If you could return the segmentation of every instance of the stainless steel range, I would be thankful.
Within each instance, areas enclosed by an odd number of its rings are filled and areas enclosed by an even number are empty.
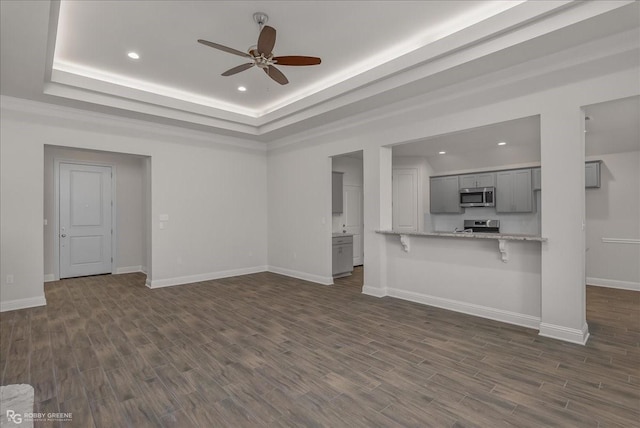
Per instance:
[[[464,220],[464,230],[470,230],[475,233],[500,233],[500,220]]]

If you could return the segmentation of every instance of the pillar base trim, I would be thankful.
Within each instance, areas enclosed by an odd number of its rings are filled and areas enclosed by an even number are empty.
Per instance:
[[[585,345],[589,337],[588,324],[585,322],[582,329],[575,329],[562,326],[544,323],[541,322],[539,328],[539,335],[542,336],[564,341],[578,344]]]
[[[362,290],[362,294],[380,298],[388,295],[388,292],[386,288],[380,288],[368,286],[364,285]]]

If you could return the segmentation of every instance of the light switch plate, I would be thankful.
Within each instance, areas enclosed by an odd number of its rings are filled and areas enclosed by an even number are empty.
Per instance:
[[[159,220],[162,221],[169,221],[169,215],[167,214],[160,214],[159,216]]]
[[[165,229],[165,223],[161,221],[160,223],[159,221],[159,229]]]

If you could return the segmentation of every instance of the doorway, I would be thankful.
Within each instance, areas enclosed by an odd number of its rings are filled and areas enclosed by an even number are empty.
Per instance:
[[[585,160],[585,283],[591,286],[640,291],[640,220],[640,136],[638,118],[640,114],[640,95],[603,102],[583,107],[584,114]],[[594,292],[598,296],[600,291]]]
[[[101,274],[148,273],[151,266],[150,214],[151,210],[151,158],[146,156],[49,145],[44,146],[44,277],[45,283],[63,278]]]
[[[335,281],[334,284],[362,285],[364,258],[364,221],[363,208],[364,204],[363,193],[364,184],[363,173],[363,151],[358,151],[337,156],[332,158],[332,172],[341,174],[342,181],[340,193],[342,199],[342,209],[332,214],[332,236],[352,236],[352,249],[353,253],[352,260],[353,270],[350,275]]]

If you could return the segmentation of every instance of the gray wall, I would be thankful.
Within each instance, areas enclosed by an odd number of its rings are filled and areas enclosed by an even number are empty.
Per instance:
[[[116,257],[113,264],[117,272],[124,272],[142,270],[146,270],[147,260],[146,247],[147,227],[145,219],[149,217],[146,206],[146,170],[145,163],[147,159],[139,156],[51,146],[45,146],[44,153],[44,219],[48,220],[44,228],[44,272],[46,280],[52,280],[55,269],[54,243],[55,223],[54,208],[55,204],[54,197],[54,159],[79,161],[113,165],[115,178],[116,232]]]

